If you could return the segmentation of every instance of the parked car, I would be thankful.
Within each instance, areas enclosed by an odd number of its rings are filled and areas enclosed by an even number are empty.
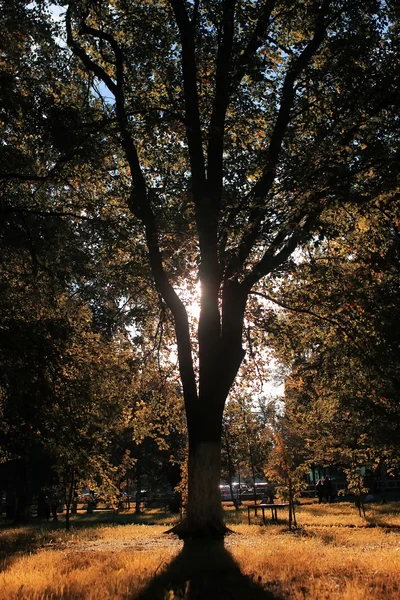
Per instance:
[[[220,484],[221,500],[224,501],[240,500],[244,491],[248,488],[245,484],[240,484],[235,482],[232,484],[233,496],[232,498],[231,487],[227,484]]]
[[[267,482],[256,482],[254,491],[254,487],[248,487],[241,495],[241,500],[254,500],[254,492],[257,499],[263,499],[264,495],[270,493],[271,484]]]

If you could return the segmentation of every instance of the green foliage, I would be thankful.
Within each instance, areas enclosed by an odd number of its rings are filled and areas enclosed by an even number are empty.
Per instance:
[[[252,484],[256,478],[263,478],[264,468],[271,448],[272,438],[271,423],[263,419],[263,413],[259,410],[251,397],[235,395],[227,402],[223,419],[222,454],[222,475],[231,481],[240,474],[241,480]]]
[[[388,465],[398,462],[400,417],[397,396],[399,377],[398,361],[399,303],[399,275],[398,266],[399,236],[397,220],[398,202],[395,197],[390,203],[384,192],[379,199],[362,207],[345,207],[328,215],[325,224],[327,230],[333,227],[340,231],[341,236],[311,243],[289,275],[281,280],[278,293],[269,296],[285,309],[267,321],[269,343],[275,347],[277,354],[289,370],[285,389],[286,413],[297,425],[311,459],[322,464],[340,464],[351,470],[352,488],[360,487],[353,476],[364,464],[378,464],[381,459]]]

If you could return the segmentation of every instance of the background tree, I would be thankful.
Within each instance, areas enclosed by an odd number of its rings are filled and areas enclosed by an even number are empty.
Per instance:
[[[14,481],[14,490],[9,486],[8,499],[15,498],[15,518],[27,517],[32,499],[41,489],[57,484],[67,508],[67,527],[71,500],[74,492],[84,480],[97,480],[97,485],[112,481],[112,472],[116,465],[111,461],[110,446],[116,433],[124,424],[128,416],[124,411],[127,395],[132,394],[131,345],[122,339],[102,340],[100,335],[92,331],[90,310],[64,297],[52,298],[51,306],[44,304],[42,295],[42,302],[33,306],[25,303],[23,311],[17,306],[3,314],[0,361],[2,372],[0,384],[2,421],[0,441],[4,463],[19,460],[25,465],[22,479]]]
[[[246,482],[253,486],[255,502],[257,493],[255,484],[257,479],[262,479],[270,450],[272,439],[272,432],[270,419],[265,423],[264,413],[258,410],[257,403],[251,396],[238,395],[234,393],[227,403],[224,414],[223,421],[222,456],[222,473],[226,473],[228,481],[232,488],[233,477],[239,474],[242,482]],[[236,492],[231,488],[232,498],[236,498]],[[265,399],[260,399],[261,404],[265,404]]]
[[[142,487],[147,490],[147,497],[150,502],[152,494],[161,494],[165,497],[169,496],[170,504],[175,510],[179,509],[180,502],[178,489],[181,482],[181,473],[185,468],[187,435],[184,421],[183,404],[183,398],[179,408],[179,390],[175,381],[169,377],[169,368],[163,368],[150,358],[142,367],[138,384],[137,394],[132,398],[132,418],[129,424],[128,434],[131,440],[130,446],[135,463],[131,473],[136,491],[136,512],[140,513],[141,491]],[[171,494],[176,494],[176,500],[172,501]]]
[[[1,317],[0,339],[2,435],[1,449],[6,481],[11,481],[7,474],[8,464],[22,464],[15,470],[14,489],[8,489],[16,518],[27,516],[32,496],[45,486],[57,485],[60,496],[66,500],[68,526],[68,509],[74,489],[84,482],[94,489],[107,487],[110,494],[115,495],[123,448],[116,450],[118,431],[129,415],[133,379],[139,356],[125,332],[125,324],[135,322],[135,342],[140,344],[141,334],[151,319],[154,291],[145,270],[139,267],[141,259],[140,242],[132,234],[132,217],[108,196],[108,209],[100,200],[104,186],[110,192],[118,161],[104,162],[103,141],[92,125],[94,112],[84,104],[88,91],[87,80],[69,69],[56,37],[56,25],[42,3],[29,7],[20,2],[2,3],[0,7],[2,24],[0,75],[4,84],[1,88],[1,203],[0,212],[1,282],[0,295]],[[132,292],[132,271],[141,304],[135,303]],[[85,150],[95,150],[91,158]]]
[[[340,229],[341,235],[336,239],[313,241],[298,261],[290,275],[280,281],[281,290],[264,296],[284,307],[282,311],[268,315],[269,344],[274,346],[281,361],[289,368],[285,391],[285,411],[296,424],[297,430],[304,440],[309,457],[317,463],[338,465],[349,472],[349,487],[359,495],[365,491],[360,470],[361,466],[369,465],[376,470],[382,464],[382,472],[399,461],[399,410],[397,398],[398,381],[399,281],[398,259],[399,241],[397,196],[389,199],[384,192],[375,202],[361,207],[347,207],[330,215],[324,226]]]
[[[289,503],[289,530],[293,525],[297,526],[295,510],[297,497],[304,485],[304,475],[307,468],[305,461],[305,457],[303,441],[292,426],[288,418],[280,419],[279,428],[275,431],[273,446],[269,457],[269,461],[265,472],[276,487],[276,493]]]

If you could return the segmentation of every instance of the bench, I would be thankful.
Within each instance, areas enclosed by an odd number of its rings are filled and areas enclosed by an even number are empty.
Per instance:
[[[289,508],[289,503],[283,503],[277,504],[273,503],[263,504],[264,503],[256,505],[248,505],[247,509],[248,511],[248,523],[250,526],[250,514],[253,510],[256,517],[258,510],[261,510],[263,519],[263,523],[266,524],[265,515],[265,509],[271,509],[271,517],[272,521],[278,521],[277,513],[278,509]]]

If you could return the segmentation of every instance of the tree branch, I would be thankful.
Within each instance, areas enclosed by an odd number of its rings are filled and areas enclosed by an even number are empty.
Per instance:
[[[102,81],[103,81],[113,95],[115,96],[116,90],[116,84],[104,69],[89,57],[85,50],[74,40],[72,32],[71,17],[71,6],[69,6],[66,12],[66,19],[67,41],[68,46],[70,47],[76,56],[78,56],[87,69],[87,70],[91,72]]]
[[[272,36],[266,35],[266,39],[269,41],[274,45],[281,50],[286,54],[290,56],[296,56],[295,52],[289,47],[280,43],[275,40]]]
[[[198,17],[199,10],[200,0],[194,0],[194,3],[192,15],[191,22],[193,29],[194,30],[195,30],[196,24]]]
[[[333,325],[339,329],[356,345],[359,350],[363,350],[362,349],[348,332],[346,328],[340,323],[334,319],[321,315],[309,309],[291,306],[286,303],[276,299],[264,293],[256,291],[251,291],[250,294],[258,296],[277,305],[286,310],[297,313],[306,314],[315,318],[322,321],[327,322]]]
[[[367,358],[370,365],[376,370],[377,374],[385,378],[386,374],[382,370],[370,354],[367,348],[359,344],[353,335],[349,333],[348,329],[336,320],[319,314],[309,309],[291,306],[268,295],[257,291],[251,291],[250,294],[259,296],[291,312],[306,314],[318,320],[329,323],[341,331],[351,342],[354,346],[360,352],[362,356]],[[390,378],[391,382],[398,388],[398,381],[393,378]]]
[[[13,172],[9,173],[0,173],[0,180],[5,180],[16,179],[22,181],[31,182],[39,182],[43,183],[51,178],[52,175],[66,163],[73,158],[78,151],[81,147],[81,144],[75,146],[72,150],[63,156],[61,156],[54,166],[49,170],[47,174],[43,175],[39,175],[34,173],[30,174],[17,173]]]
[[[237,252],[228,271],[237,269],[236,265],[241,265],[249,255],[258,237],[264,213],[264,201],[275,180],[278,162],[284,138],[290,119],[290,115],[295,97],[295,83],[297,79],[307,66],[323,42],[326,31],[325,20],[329,10],[330,0],[323,0],[316,18],[314,36],[308,43],[299,56],[292,60],[286,73],[283,85],[279,110],[266,155],[266,165],[260,178],[254,186],[249,195],[253,200],[254,208],[250,211],[249,221],[252,225],[242,238]]]
[[[182,51],[182,65],[183,83],[186,112],[186,129],[193,182],[193,194],[195,203],[198,207],[202,203],[205,193],[205,165],[202,142],[197,85],[197,74],[195,54],[195,47],[193,29],[186,10],[183,0],[168,0],[173,10],[180,35]]]
[[[220,315],[218,305],[218,294],[221,277],[217,251],[217,235],[218,215],[216,211],[221,193],[220,188],[215,196],[211,197],[206,179],[205,162],[203,150],[197,81],[194,28],[190,22],[183,0],[169,0],[174,13],[181,40],[181,55],[186,117],[186,130],[192,178],[192,190],[196,213],[196,219],[201,259],[200,267],[201,295],[200,315],[198,329],[200,382],[206,381],[215,364],[214,357],[220,334]],[[212,183],[222,181],[222,155],[223,121],[228,98],[226,89],[222,89],[221,85],[226,82],[227,73],[222,72],[222,67],[230,57],[233,34],[233,13],[226,0],[224,11],[224,20],[226,27],[225,36],[218,53],[218,86],[212,119],[212,127],[216,126],[218,121],[220,137],[215,146],[211,141],[211,147],[214,151],[213,158],[217,163],[217,168],[212,177]],[[201,397],[204,390],[199,390]]]
[[[211,201],[217,211],[220,206],[222,187],[223,151],[225,118],[230,96],[229,83],[234,31],[234,16],[236,0],[225,0],[223,8],[223,34],[221,44],[219,45],[216,65],[216,74],[215,95],[209,129],[209,137],[207,155],[207,165],[208,187]]]
[[[82,21],[80,31],[102,40],[106,40],[110,45],[114,53],[116,64],[116,81],[115,83],[105,70],[94,62],[80,45],[73,39],[70,12],[70,6],[67,12],[67,41],[72,50],[81,60],[88,69],[104,82],[115,97],[115,107],[121,138],[121,144],[125,152],[130,167],[133,186],[128,205],[133,214],[141,220],[144,226],[150,263],[157,289],[164,299],[174,318],[177,339],[179,364],[185,398],[185,402],[191,402],[197,397],[197,393],[192,354],[187,313],[185,307],[169,281],[164,268],[155,216],[151,206],[146,184],[135,145],[129,130],[129,124],[125,105],[124,88],[124,59],[122,50],[112,35],[88,26]]]
[[[44,211],[33,209],[27,209],[20,207],[0,207],[0,214],[30,214],[38,216],[48,217],[66,217],[70,218],[72,217],[80,220],[91,221],[95,220],[98,218],[89,217],[70,212],[56,211],[52,210]]]
[[[239,58],[238,67],[232,79],[232,91],[238,86],[252,64],[253,58],[259,48],[264,44],[265,38],[271,22],[271,16],[276,4],[276,0],[266,0],[259,17],[254,31],[244,51]]]
[[[283,229],[278,233],[270,246],[261,259],[243,281],[242,285],[250,292],[252,286],[260,280],[264,276],[276,269],[288,259],[301,242],[306,240],[310,232],[314,227],[323,206],[317,209],[306,216],[304,211],[299,220],[292,234],[286,241],[279,251],[279,247],[286,237],[286,233]]]
[[[32,182],[37,181],[41,182],[45,181],[49,178],[49,174],[41,176],[40,175],[32,174],[22,174],[16,173],[10,172],[12,173],[7,173],[1,174],[0,172],[0,180],[5,180],[16,179],[22,181]]]
[[[267,153],[267,163],[262,176],[253,189],[251,195],[260,203],[270,189],[275,177],[277,165],[283,141],[290,119],[290,113],[293,106],[295,95],[295,83],[300,74],[304,71],[319,48],[324,40],[326,31],[325,24],[325,19],[328,13],[330,0],[324,0],[316,19],[316,23],[314,35],[298,57],[292,61],[286,74],[282,90],[281,101],[279,110]]]

